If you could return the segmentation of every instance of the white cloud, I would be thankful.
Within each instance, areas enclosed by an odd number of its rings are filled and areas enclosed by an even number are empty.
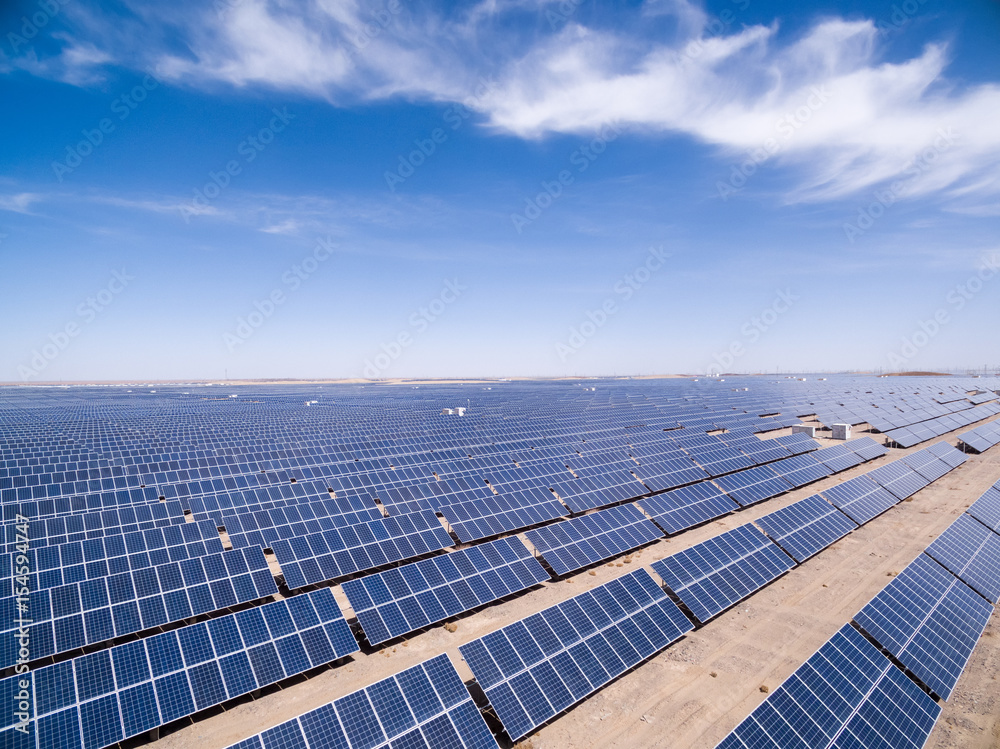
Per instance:
[[[633,14],[614,14],[615,27],[583,25],[575,12],[555,31],[543,19],[553,0],[483,0],[466,12],[447,17],[395,0],[309,0],[296,4],[267,0],[238,0],[217,9],[142,5],[141,22],[161,30],[148,38],[175,39],[138,48],[111,32],[116,59],[180,85],[258,87],[295,91],[338,103],[404,96],[415,100],[458,101],[468,98],[484,76],[497,83],[474,103],[489,129],[534,139],[553,133],[588,133],[610,121],[657,136],[686,136],[716,149],[725,166],[772,142],[767,168],[788,168],[792,179],[786,201],[832,201],[904,178],[943,130],[957,134],[952,144],[935,155],[931,166],[907,184],[906,196],[940,195],[955,209],[975,213],[1000,187],[993,175],[1000,164],[1000,86],[979,83],[955,89],[946,77],[949,49],[933,43],[911,59],[886,63],[875,24],[868,20],[820,19],[792,42],[778,37],[778,25],[746,27],[732,21],[720,29],[699,5],[688,0],[649,0]],[[107,60],[103,53],[77,42],[60,55],[64,65],[85,75]],[[536,22],[511,23],[512,13],[529,20],[534,13]]]
[[[43,198],[40,194],[27,192],[10,195],[0,195],[0,210],[31,215],[30,206]]]

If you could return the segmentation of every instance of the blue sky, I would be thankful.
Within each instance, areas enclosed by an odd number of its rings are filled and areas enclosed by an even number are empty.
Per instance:
[[[517,0],[461,3],[222,0],[213,3],[42,1],[5,4],[0,14],[0,84],[5,115],[0,121],[0,381],[252,377],[544,376],[729,371],[957,368],[1000,364],[1000,126],[1000,3],[973,0],[958,7],[937,1],[798,3],[751,0],[616,2]]]

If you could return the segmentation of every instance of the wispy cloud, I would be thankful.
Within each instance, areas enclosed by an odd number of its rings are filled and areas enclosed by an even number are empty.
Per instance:
[[[23,192],[18,194],[6,195],[0,195],[0,210],[31,215],[30,208],[32,204],[40,201],[43,197],[37,193]]]
[[[485,76],[496,83],[474,105],[488,129],[529,139],[556,133],[588,133],[610,120],[651,135],[681,135],[716,148],[721,158],[729,161],[782,135],[782,123],[794,122],[794,137],[785,137],[767,166],[790,170],[784,198],[790,202],[837,200],[900,179],[944,129],[956,138],[906,196],[937,195],[955,210],[980,214],[1000,191],[994,175],[1000,163],[1000,130],[992,123],[1000,106],[1000,86],[986,83],[959,87],[947,78],[949,51],[945,43],[931,43],[910,59],[887,63],[874,21],[822,18],[791,41],[778,36],[779,21],[716,34],[703,7],[688,0],[651,0],[633,12],[618,14],[615,29],[581,23],[575,13],[561,26],[503,23],[512,14],[541,13],[552,4],[546,0],[485,0],[463,12],[444,13],[394,0],[313,0],[296,4],[267,0],[242,0],[231,3],[177,8],[136,2],[127,23],[88,10],[84,31],[102,42],[99,48],[83,41],[77,28],[56,61],[33,62],[40,75],[53,65],[84,82],[108,61],[153,71],[162,80],[193,87],[263,87],[318,97],[337,104],[393,97],[430,101],[462,101]],[[809,105],[819,91],[824,99],[822,108]],[[153,30],[136,37],[135,25]],[[131,33],[115,33],[115,23]]]

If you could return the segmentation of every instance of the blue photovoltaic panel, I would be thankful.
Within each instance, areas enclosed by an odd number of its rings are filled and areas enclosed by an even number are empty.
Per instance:
[[[27,554],[27,566],[30,571],[27,588],[34,591],[168,563],[205,555],[220,553],[224,550],[217,529],[211,521],[199,522],[120,534],[110,534],[97,538],[35,548],[33,539]]]
[[[967,514],[963,514],[926,549],[926,553],[992,603],[1000,603],[1000,536]]]
[[[911,469],[901,461],[896,461],[879,467],[864,475],[886,489],[900,500],[907,498],[928,485],[930,481]]]
[[[800,454],[770,465],[771,468],[795,488],[807,485],[831,475],[832,471],[809,454]]]
[[[927,686],[936,695],[948,700],[994,608],[964,583],[926,555],[921,554],[896,577],[853,618],[857,624]]]
[[[950,465],[939,459],[933,453],[925,449],[910,455],[904,456],[899,460],[929,482],[932,482],[948,473],[952,468]]]
[[[739,509],[739,505],[728,497],[711,482],[703,482],[639,500],[640,504],[667,533],[673,534]]]
[[[561,575],[634,549],[663,536],[662,532],[634,505],[622,505],[528,531],[525,535],[556,573]]]
[[[373,749],[390,746],[394,749],[497,749],[497,743],[447,655],[441,655],[375,683],[233,745],[231,749]]]
[[[453,546],[455,542],[444,529],[432,511],[421,511],[313,534],[275,541],[272,548],[288,587],[293,589],[375,568]]]
[[[821,495],[854,521],[857,525],[862,525],[898,503],[899,499],[881,486],[875,483],[865,475],[861,475],[835,486],[822,491]]]
[[[925,452],[931,453],[944,462],[953,468],[963,464],[968,459],[966,455],[953,446],[944,442],[940,442],[930,447],[926,448]]]
[[[640,569],[461,646],[459,649],[511,739],[515,741],[692,630],[693,626],[645,570]]]
[[[942,708],[848,623],[843,627],[796,671],[718,745],[717,749],[882,749],[922,749],[940,714]]]
[[[865,436],[845,443],[846,447],[864,460],[867,461],[886,455],[889,449],[878,443],[870,437]]]
[[[795,434],[781,436],[774,439],[775,442],[783,446],[794,454],[800,454],[814,451],[819,449],[819,443],[804,433],[793,433]]]
[[[444,505],[439,510],[461,541],[465,543],[540,524],[567,515],[568,511],[546,487],[526,490],[505,492],[498,496]]]
[[[832,471],[836,473],[858,465],[864,462],[863,458],[849,449],[846,445],[841,444],[817,450],[813,455],[817,460],[827,466]]]
[[[967,512],[972,516],[995,532],[1000,534],[1000,482],[989,489],[975,502],[971,505]]]
[[[64,652],[266,597],[279,592],[260,546],[231,550],[58,587],[30,592],[32,659]],[[4,665],[12,665],[16,659],[12,636],[4,633],[0,650]],[[0,612],[13,612],[16,598],[0,598]],[[13,623],[14,615],[4,620]]]
[[[517,538],[501,539],[417,562],[370,576],[345,582],[341,585],[370,643],[378,644],[528,588],[551,578]]]
[[[725,491],[728,496],[743,506],[748,506],[784,493],[794,488],[791,482],[784,479],[776,472],[781,462],[765,466],[759,466],[716,478],[715,482]]]
[[[36,728],[25,743],[8,721],[0,729],[0,745],[36,749],[100,749],[217,704],[353,653],[359,649],[329,587],[303,594],[48,665],[0,682],[0,695],[14,694],[18,679],[29,679]]]
[[[761,518],[755,522],[780,546],[798,562],[802,562],[844,536],[857,527],[852,520],[825,501],[818,495],[813,495]]]
[[[652,567],[672,591],[702,623],[751,594],[796,565],[794,561],[751,524],[746,524],[707,540],[671,556],[652,563]]]

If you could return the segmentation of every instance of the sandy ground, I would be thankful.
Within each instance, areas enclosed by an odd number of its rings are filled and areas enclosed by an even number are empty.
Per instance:
[[[859,529],[539,729],[522,744],[539,749],[578,747],[661,747],[710,749],[766,698],[760,686],[773,690],[879,591],[1000,476],[1000,452],[970,458],[967,463]],[[440,624],[378,651],[356,654],[344,661],[223,708],[215,708],[173,727],[150,745],[158,749],[219,749],[445,651],[467,681],[472,679],[457,646],[620,575],[775,510],[846,479],[939,441],[956,442],[957,432],[907,450],[892,450],[888,456],[641,549],[627,564],[624,558],[541,586],[458,619],[455,633]],[[1000,747],[1000,620],[994,616],[927,744],[931,749]],[[345,610],[348,603],[338,587],[334,591]]]

